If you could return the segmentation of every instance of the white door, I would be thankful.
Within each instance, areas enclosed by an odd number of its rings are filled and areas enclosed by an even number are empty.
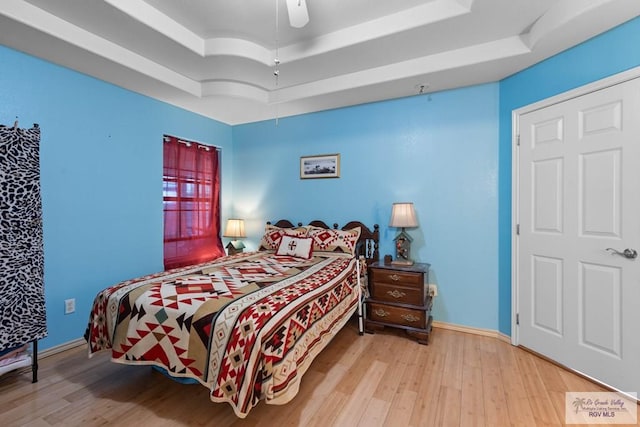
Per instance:
[[[571,368],[624,392],[640,392],[640,258],[633,257],[633,250],[640,251],[640,77],[520,115],[517,121],[520,137],[517,177],[517,217],[520,233],[516,240],[516,263],[517,309],[519,316],[518,343]],[[626,250],[629,257],[614,252]]]

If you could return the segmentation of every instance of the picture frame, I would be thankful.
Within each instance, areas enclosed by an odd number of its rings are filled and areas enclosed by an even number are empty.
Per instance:
[[[324,154],[320,155],[304,156],[300,157],[300,179],[306,179],[331,178],[340,178],[340,154]]]

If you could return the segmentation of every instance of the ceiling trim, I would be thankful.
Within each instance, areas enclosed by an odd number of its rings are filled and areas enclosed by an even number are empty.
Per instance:
[[[283,63],[300,60],[361,44],[365,42],[390,36],[398,33],[444,21],[470,13],[470,8],[462,6],[457,0],[436,0],[431,2],[383,17],[321,36],[306,42],[280,47],[280,58]]]
[[[501,59],[527,54],[530,50],[522,38],[517,36],[504,39],[439,53],[383,66],[333,77],[295,86],[275,90],[269,93],[269,103],[273,104],[292,101],[304,98],[338,92],[361,87],[439,72],[481,63],[486,63]]]
[[[613,3],[613,0],[565,0],[555,4],[543,15],[533,25],[528,35],[528,43],[532,49],[544,38],[555,31],[560,30],[563,26],[589,12],[601,6]]]
[[[243,98],[259,102],[265,104],[269,103],[269,95],[268,91],[246,83],[230,81],[208,81],[202,83],[202,97],[213,96],[228,96],[236,98]]]
[[[193,32],[142,0],[104,0],[104,1],[157,32],[164,35],[197,54],[201,56],[205,56],[205,44],[203,39]]]
[[[200,83],[131,51],[81,28],[26,2],[19,0],[3,0],[2,13],[8,17],[73,45],[131,69],[139,72],[197,97],[202,97],[202,89]]]

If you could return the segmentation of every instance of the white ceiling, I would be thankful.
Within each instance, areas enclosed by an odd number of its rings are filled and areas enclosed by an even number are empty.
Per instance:
[[[231,125],[419,94],[421,86],[425,93],[499,80],[639,15],[639,0],[306,0],[310,22],[300,29],[290,27],[285,0],[1,0],[0,5],[0,43]],[[280,61],[278,78],[274,77],[275,57]]]

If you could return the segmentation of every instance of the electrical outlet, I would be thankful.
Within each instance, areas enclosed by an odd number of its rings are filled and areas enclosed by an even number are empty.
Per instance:
[[[65,302],[65,314],[70,314],[75,312],[75,299],[73,298],[71,299],[66,299]]]

